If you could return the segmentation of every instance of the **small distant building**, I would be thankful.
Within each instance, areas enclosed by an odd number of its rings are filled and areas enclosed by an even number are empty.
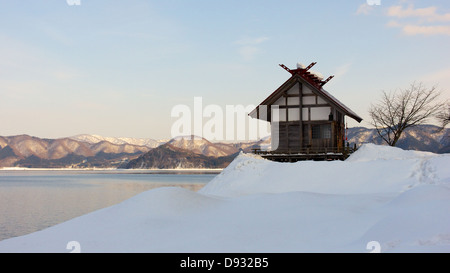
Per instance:
[[[249,115],[254,118],[271,122],[272,151],[254,151],[272,160],[285,161],[295,161],[309,159],[323,160],[328,159],[343,159],[348,151],[345,146],[345,124],[344,117],[348,116],[360,123],[363,119],[324,89],[324,85],[335,76],[331,76],[324,80],[322,75],[309,70],[317,63],[313,62],[308,67],[298,64],[296,69],[290,69],[283,65],[279,65],[290,73],[291,77],[254,109]]]

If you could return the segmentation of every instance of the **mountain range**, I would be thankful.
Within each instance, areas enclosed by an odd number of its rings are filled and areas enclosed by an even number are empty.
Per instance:
[[[70,139],[83,142],[86,142],[90,144],[95,144],[101,142],[107,142],[118,145],[122,145],[127,144],[137,146],[144,146],[150,148],[155,148],[162,144],[166,143],[169,140],[156,140],[147,138],[143,138],[113,137],[105,137],[97,135],[81,134],[75,136],[69,137]]]
[[[126,143],[122,144],[115,144],[104,140],[94,143],[81,141],[71,138],[49,139],[40,138],[26,135],[17,135],[19,136],[0,137],[0,167],[23,167],[36,168],[87,167],[109,167],[116,166],[134,156],[137,156],[150,150],[151,148],[144,146],[135,145]]]
[[[410,150],[427,151],[435,153],[450,153],[450,128],[440,130],[440,127],[432,125],[420,125],[418,126],[406,129],[402,134],[396,146],[405,150]],[[347,136],[348,141],[351,145],[354,144],[360,145],[364,143],[373,143],[381,145],[386,143],[384,142],[375,129],[373,129],[362,127],[349,128]]]
[[[159,158],[155,163],[138,165],[144,168],[222,168],[225,164],[219,164],[221,157],[226,158],[226,162],[231,162],[232,158],[227,158],[242,150],[249,152],[252,147],[270,142],[270,139],[251,142],[233,143],[213,143],[203,138],[191,136],[185,137],[177,137],[170,140],[162,140],[104,137],[96,135],[79,135],[71,137],[55,139],[48,139],[25,135],[16,136],[0,136],[0,167],[51,168],[135,168],[136,166],[133,160],[138,160],[140,156],[146,155],[147,160],[152,153]]]
[[[40,138],[27,135],[19,135],[17,136],[0,136],[0,167],[56,168],[158,168],[162,169],[185,168],[222,168],[227,166],[240,151],[249,152],[254,148],[265,146],[270,146],[270,138],[254,141],[235,143],[229,143],[211,142],[203,138],[192,136],[177,137],[169,140],[162,140],[127,138],[120,138],[104,137],[96,135],[79,135],[65,138],[53,139]],[[431,125],[421,125],[405,131],[396,145],[402,149],[428,151],[438,153],[450,153],[450,129],[439,130],[439,127]],[[348,128],[347,138],[350,145],[368,143],[384,144],[375,129],[360,127]]]

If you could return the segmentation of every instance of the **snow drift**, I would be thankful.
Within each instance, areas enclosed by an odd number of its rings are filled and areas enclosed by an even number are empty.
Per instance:
[[[346,161],[281,163],[268,161],[254,155],[241,154],[219,175],[197,193],[179,188],[159,188],[142,193],[117,205],[94,212],[38,232],[0,242],[0,252],[69,252],[66,248],[69,241],[78,241],[81,252],[368,252],[368,242],[378,241],[381,252],[450,252],[450,154],[439,155],[368,144],[362,147]]]

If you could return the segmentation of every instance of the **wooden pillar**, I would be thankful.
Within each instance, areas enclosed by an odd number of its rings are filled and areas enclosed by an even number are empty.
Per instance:
[[[312,144],[312,130],[310,122],[309,124],[308,122],[307,127],[308,138],[307,147],[309,147],[309,149]]]
[[[329,107],[331,108],[330,112],[331,118],[329,115],[330,128],[331,132],[330,141],[330,148],[331,148],[335,149],[337,145],[337,128],[336,128],[334,119],[336,114],[335,115],[334,107]]]
[[[303,117],[302,104],[303,86],[301,82],[298,83],[299,87],[299,137],[300,144],[299,146],[301,150],[303,147]]]
[[[290,136],[289,127],[289,118],[288,111],[289,113],[288,102],[288,98],[286,90],[283,94],[285,102],[285,124],[286,138],[287,148],[289,152],[291,145],[290,146],[289,134]]]

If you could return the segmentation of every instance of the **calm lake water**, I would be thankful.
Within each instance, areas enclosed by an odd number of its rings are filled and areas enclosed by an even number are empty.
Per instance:
[[[196,192],[215,177],[218,173],[192,173],[180,172],[176,173],[170,172],[162,173],[150,171],[112,170],[105,171],[67,170],[0,170],[0,240],[27,234],[52,226],[93,211],[119,203],[139,193],[158,187],[183,187]]]

